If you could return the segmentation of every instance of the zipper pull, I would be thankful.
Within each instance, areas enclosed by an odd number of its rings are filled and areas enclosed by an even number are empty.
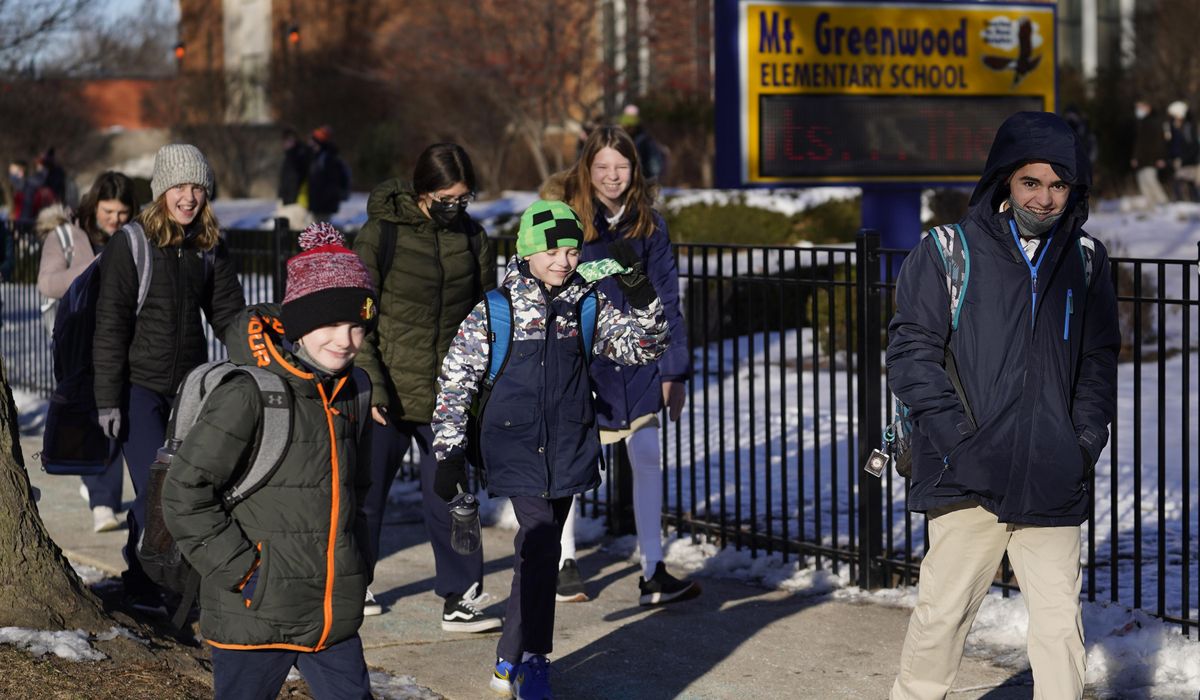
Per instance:
[[[1037,296],[1037,275],[1035,271],[1031,275],[1031,291],[1032,297],[1031,320],[1031,327],[1035,325]]]
[[[1068,288],[1066,300],[1066,312],[1064,318],[1064,327],[1063,340],[1065,341],[1069,340],[1070,319],[1073,312],[1073,290]]]

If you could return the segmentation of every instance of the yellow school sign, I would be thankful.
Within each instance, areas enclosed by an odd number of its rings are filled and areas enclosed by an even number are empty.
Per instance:
[[[1012,111],[1055,109],[1055,7],[1051,4],[973,3],[736,2],[741,184],[780,184],[814,182],[962,181],[978,177],[996,128]]]

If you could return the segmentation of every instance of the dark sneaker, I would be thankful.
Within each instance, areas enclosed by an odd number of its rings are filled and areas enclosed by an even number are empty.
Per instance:
[[[667,573],[664,563],[660,561],[656,565],[653,576],[648,580],[639,576],[640,604],[650,606],[685,600],[695,597],[700,594],[700,587],[695,582],[679,580]]]
[[[582,580],[576,561],[572,559],[566,559],[557,575],[556,602],[584,602],[590,600]]]
[[[505,698],[511,698],[513,694],[512,684],[511,683],[514,669],[513,664],[503,659],[498,659],[490,683],[490,689],[497,694]]]
[[[381,604],[377,602],[371,590],[367,588],[365,595],[363,614],[365,616],[377,616],[382,614],[383,608]]]
[[[513,697],[519,700],[554,700],[550,690],[549,675],[549,663],[545,656],[536,655],[516,667],[512,682]]]
[[[488,593],[479,593],[479,584],[475,583],[463,596],[450,596],[445,600],[442,617],[442,630],[450,632],[484,632],[500,628],[503,624],[500,617],[483,612],[480,607],[485,605],[492,599]]]
[[[166,604],[158,592],[150,590],[135,590],[126,592],[124,599],[125,605],[130,609],[144,616],[159,618],[167,618],[168,610]]]

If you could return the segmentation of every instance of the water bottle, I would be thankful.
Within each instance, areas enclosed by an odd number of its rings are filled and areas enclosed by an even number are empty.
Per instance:
[[[460,554],[465,555],[473,553],[481,547],[481,533],[478,501],[472,493],[461,492],[448,504],[451,516],[451,545],[454,551]]]

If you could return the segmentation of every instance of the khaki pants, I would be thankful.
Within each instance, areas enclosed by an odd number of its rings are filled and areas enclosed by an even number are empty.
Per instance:
[[[928,520],[930,548],[921,565],[917,606],[912,613],[901,657],[900,671],[890,694],[891,700],[944,699],[955,679],[968,633],[1007,548],[1029,615],[1027,646],[1034,679],[1034,700],[1065,700],[1081,698],[1084,684],[1085,657],[1081,611],[1080,528],[1002,524],[993,514],[971,502],[931,511]]]

